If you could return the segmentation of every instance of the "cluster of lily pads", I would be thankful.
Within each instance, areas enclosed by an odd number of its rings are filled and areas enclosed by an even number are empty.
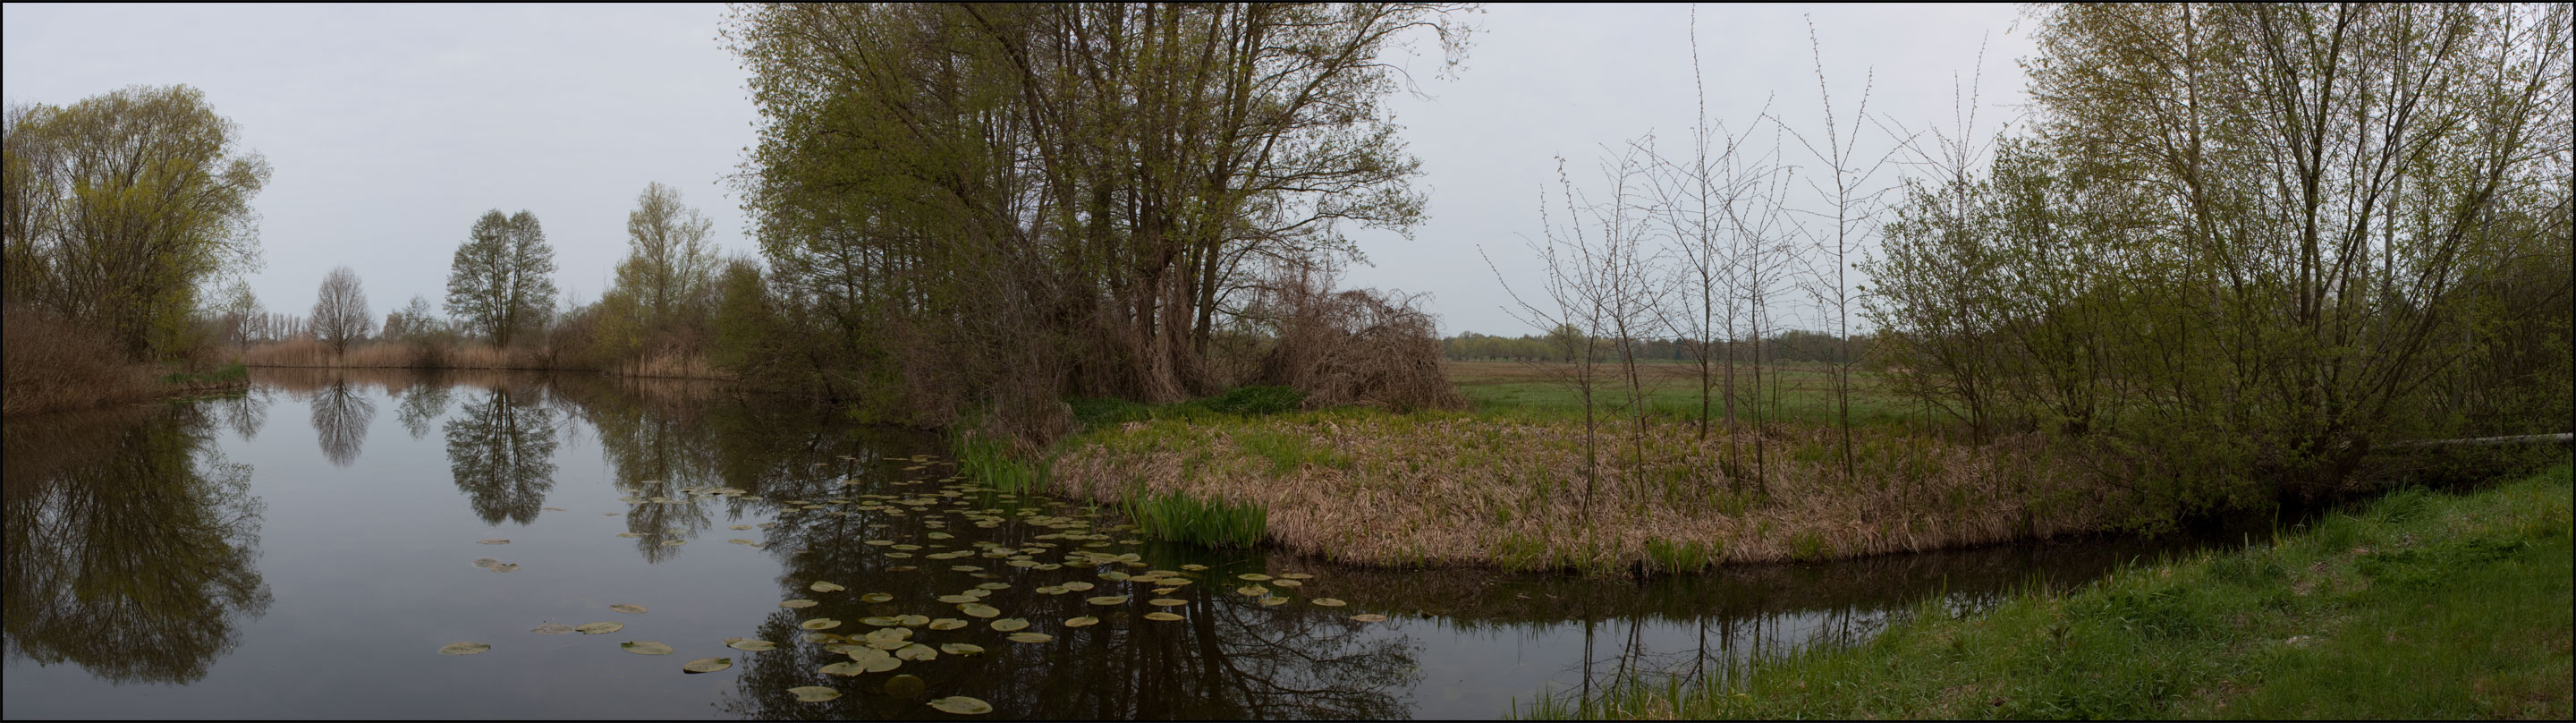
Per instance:
[[[893,481],[897,487],[939,483],[941,487],[898,494],[869,493],[813,500],[778,500],[788,514],[807,512],[837,516],[869,513],[885,518],[909,517],[928,529],[923,545],[888,539],[862,540],[886,558],[903,562],[883,568],[896,573],[921,569],[910,561],[952,561],[949,570],[988,580],[960,591],[935,597],[964,617],[935,617],[919,613],[873,615],[855,621],[876,629],[863,633],[830,632],[845,626],[842,620],[819,616],[799,622],[805,640],[850,659],[825,665],[818,672],[840,678],[895,671],[906,663],[983,654],[986,648],[971,641],[932,643],[915,629],[944,633],[982,626],[1014,643],[1037,644],[1055,640],[1024,617],[1009,617],[987,600],[996,591],[1014,587],[984,565],[965,562],[966,558],[1032,573],[1094,571],[1099,583],[1083,579],[1059,580],[1033,589],[1041,595],[1095,593],[1083,599],[1094,606],[1120,606],[1151,593],[1145,603],[1158,609],[1139,616],[1149,621],[1181,621],[1187,617],[1171,611],[1188,605],[1183,592],[1208,579],[1208,566],[1188,563],[1172,570],[1151,568],[1139,555],[1098,549],[1143,541],[1109,534],[1134,532],[1130,525],[1092,526],[1093,511],[1061,516],[1044,514],[1046,507],[1024,505],[1017,494],[952,477]],[[1231,591],[1263,606],[1283,606],[1314,575],[1242,573]],[[977,528],[995,528],[1011,521],[1052,530],[1016,547],[986,539],[953,550],[944,511]],[[986,702],[962,695],[931,700],[929,706],[948,713],[979,714],[993,710]],[[688,498],[721,497],[757,501],[765,499],[737,487],[701,486],[677,490]],[[549,624],[535,629],[539,634],[604,634],[622,629],[622,623],[603,622],[576,626]],[[920,693],[927,683],[915,675],[897,674],[884,683],[887,693],[906,696]],[[836,700],[842,693],[826,685],[789,688],[800,702]],[[732,658],[702,658],[681,665],[686,673],[709,673],[730,668]],[[778,643],[755,638],[726,638],[725,646],[750,653],[774,650]],[[665,655],[674,652],[670,646],[649,640],[620,644],[630,654]],[[854,597],[885,613],[895,594],[871,591]],[[885,459],[906,464],[905,473],[928,469],[936,459],[922,455]],[[439,652],[466,656],[490,650],[486,643],[455,643]],[[816,579],[805,587],[817,595],[845,592],[847,586]],[[687,498],[628,496],[620,500],[640,504],[685,504]],[[1101,618],[1084,614],[1055,623],[1067,629],[1097,625]],[[779,602],[783,609],[813,608],[823,602],[802,597]],[[1308,605],[1342,608],[1344,600],[1317,596]],[[643,606],[619,604],[610,609],[631,614],[645,613]],[[733,530],[768,529],[780,523],[732,526]],[[1384,615],[1364,614],[1351,617],[1364,622],[1385,621]],[[733,543],[762,548],[761,542],[734,538]],[[1011,507],[977,505],[978,499],[998,501]],[[853,487],[865,482],[852,476],[838,482]],[[685,543],[677,538],[660,542],[667,547]]]

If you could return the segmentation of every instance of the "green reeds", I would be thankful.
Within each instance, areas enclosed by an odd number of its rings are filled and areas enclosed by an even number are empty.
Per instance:
[[[953,435],[951,443],[960,473],[968,478],[982,482],[1004,492],[1019,493],[1035,489],[1043,479],[1043,472],[1037,465],[1019,460],[1012,455],[1008,445],[998,440],[971,435]]]
[[[1179,493],[1163,494],[1131,489],[1122,497],[1121,510],[1147,535],[1162,539],[1211,546],[1253,547],[1263,540],[1267,526],[1267,509],[1256,503],[1230,503],[1221,500],[1210,502]]]

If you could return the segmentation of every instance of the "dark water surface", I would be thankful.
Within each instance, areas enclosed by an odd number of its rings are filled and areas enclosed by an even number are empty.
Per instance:
[[[1391,571],[1341,567],[1274,553],[1218,552],[1135,540],[1112,513],[1042,498],[1012,498],[950,477],[937,437],[851,424],[835,412],[794,401],[736,397],[699,383],[615,381],[592,376],[259,370],[246,396],[14,419],[5,422],[6,718],[952,718],[926,701],[964,695],[991,703],[989,718],[1493,718],[1545,690],[1580,694],[1630,679],[1731,676],[1754,656],[1861,640],[1928,597],[1970,610],[2029,584],[2077,585],[2128,559],[2167,553],[2188,543],[2096,540],[1807,565],[1754,566],[1678,580],[1616,581],[1475,571]],[[911,614],[966,621],[959,630],[913,625],[914,641],[981,645],[985,653],[904,661],[896,670],[842,678],[818,669],[849,658],[805,637],[800,620],[830,617],[852,638],[880,628],[862,618]],[[1004,583],[981,602],[1053,639],[1023,644],[936,597]],[[1314,575],[1274,607],[1237,593],[1242,573]],[[1167,595],[1101,575],[1154,570],[1197,578]],[[608,634],[536,634],[540,624],[624,623]],[[1065,564],[1075,550],[1136,555],[1141,564]],[[677,652],[650,656],[620,650],[621,641],[661,641]],[[776,641],[777,650],[745,653],[724,644],[741,636]],[[806,704],[789,688],[832,686],[839,699]],[[684,661],[731,657],[731,669],[685,674]],[[440,647],[465,640],[492,646],[480,655],[440,655]],[[917,675],[921,690],[887,692],[889,679]],[[1076,580],[1097,588],[1051,595],[1038,589]],[[1102,606],[1085,598],[1119,594],[1130,600]],[[848,587],[815,593],[816,580]]]

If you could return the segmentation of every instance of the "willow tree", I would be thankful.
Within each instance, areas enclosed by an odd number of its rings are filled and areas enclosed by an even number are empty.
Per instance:
[[[217,277],[254,271],[259,262],[257,216],[250,202],[268,180],[271,169],[261,155],[241,148],[239,125],[215,113],[200,91],[183,85],[160,87],[130,87],[63,106],[39,104],[10,107],[0,139],[5,165],[0,182],[0,257],[6,257],[0,287],[9,303],[26,305],[112,335],[135,357],[150,356],[184,334],[202,289]]]
[[[1203,362],[1228,297],[1257,260],[1357,255],[1342,231],[1353,225],[1404,230],[1420,220],[1424,199],[1408,185],[1419,164],[1406,154],[1381,99],[1406,80],[1379,56],[1419,29],[1437,38],[1454,62],[1464,37],[1447,5],[1102,4],[1033,5],[770,5],[740,10],[726,33],[749,69],[765,125],[743,181],[765,253],[780,279],[851,339],[872,328],[912,346],[991,349],[968,359],[940,353],[933,369],[896,362],[923,391],[993,387],[965,380],[1008,376],[1047,400],[1066,392],[1167,401],[1215,384]]]

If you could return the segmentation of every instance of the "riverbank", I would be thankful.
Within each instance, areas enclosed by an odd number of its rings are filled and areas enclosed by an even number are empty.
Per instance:
[[[2114,574],[2071,594],[2028,594],[1962,620],[1929,603],[1870,643],[1854,649],[1813,650],[1758,665],[1740,685],[1637,687],[1588,703],[1546,699],[1522,713],[1536,718],[1775,719],[2079,718],[2566,719],[2571,716],[2571,642],[2575,642],[2576,544],[2571,544],[2571,473],[2565,463],[2467,495],[2400,490],[2357,512],[2327,515],[2309,528],[2247,549]]]
[[[1267,541],[1293,552],[1368,565],[1492,565],[1510,569],[1573,569],[1599,573],[1692,571],[1724,563],[1804,561],[1964,547],[2109,529],[2128,515],[2122,495],[2068,460],[2075,452],[2034,434],[1974,445],[1889,426],[1856,431],[1850,473],[1845,471],[1837,429],[1819,425],[1776,425],[1766,432],[1717,426],[1703,439],[1692,425],[1656,421],[1636,430],[1625,422],[1603,422],[1588,451],[1584,420],[1559,414],[1388,413],[1367,408],[1257,415],[1171,414],[1102,423],[1059,444],[1046,467],[1047,492],[1133,508],[1141,501],[1186,500],[1219,517],[1229,510],[1265,516]]]

